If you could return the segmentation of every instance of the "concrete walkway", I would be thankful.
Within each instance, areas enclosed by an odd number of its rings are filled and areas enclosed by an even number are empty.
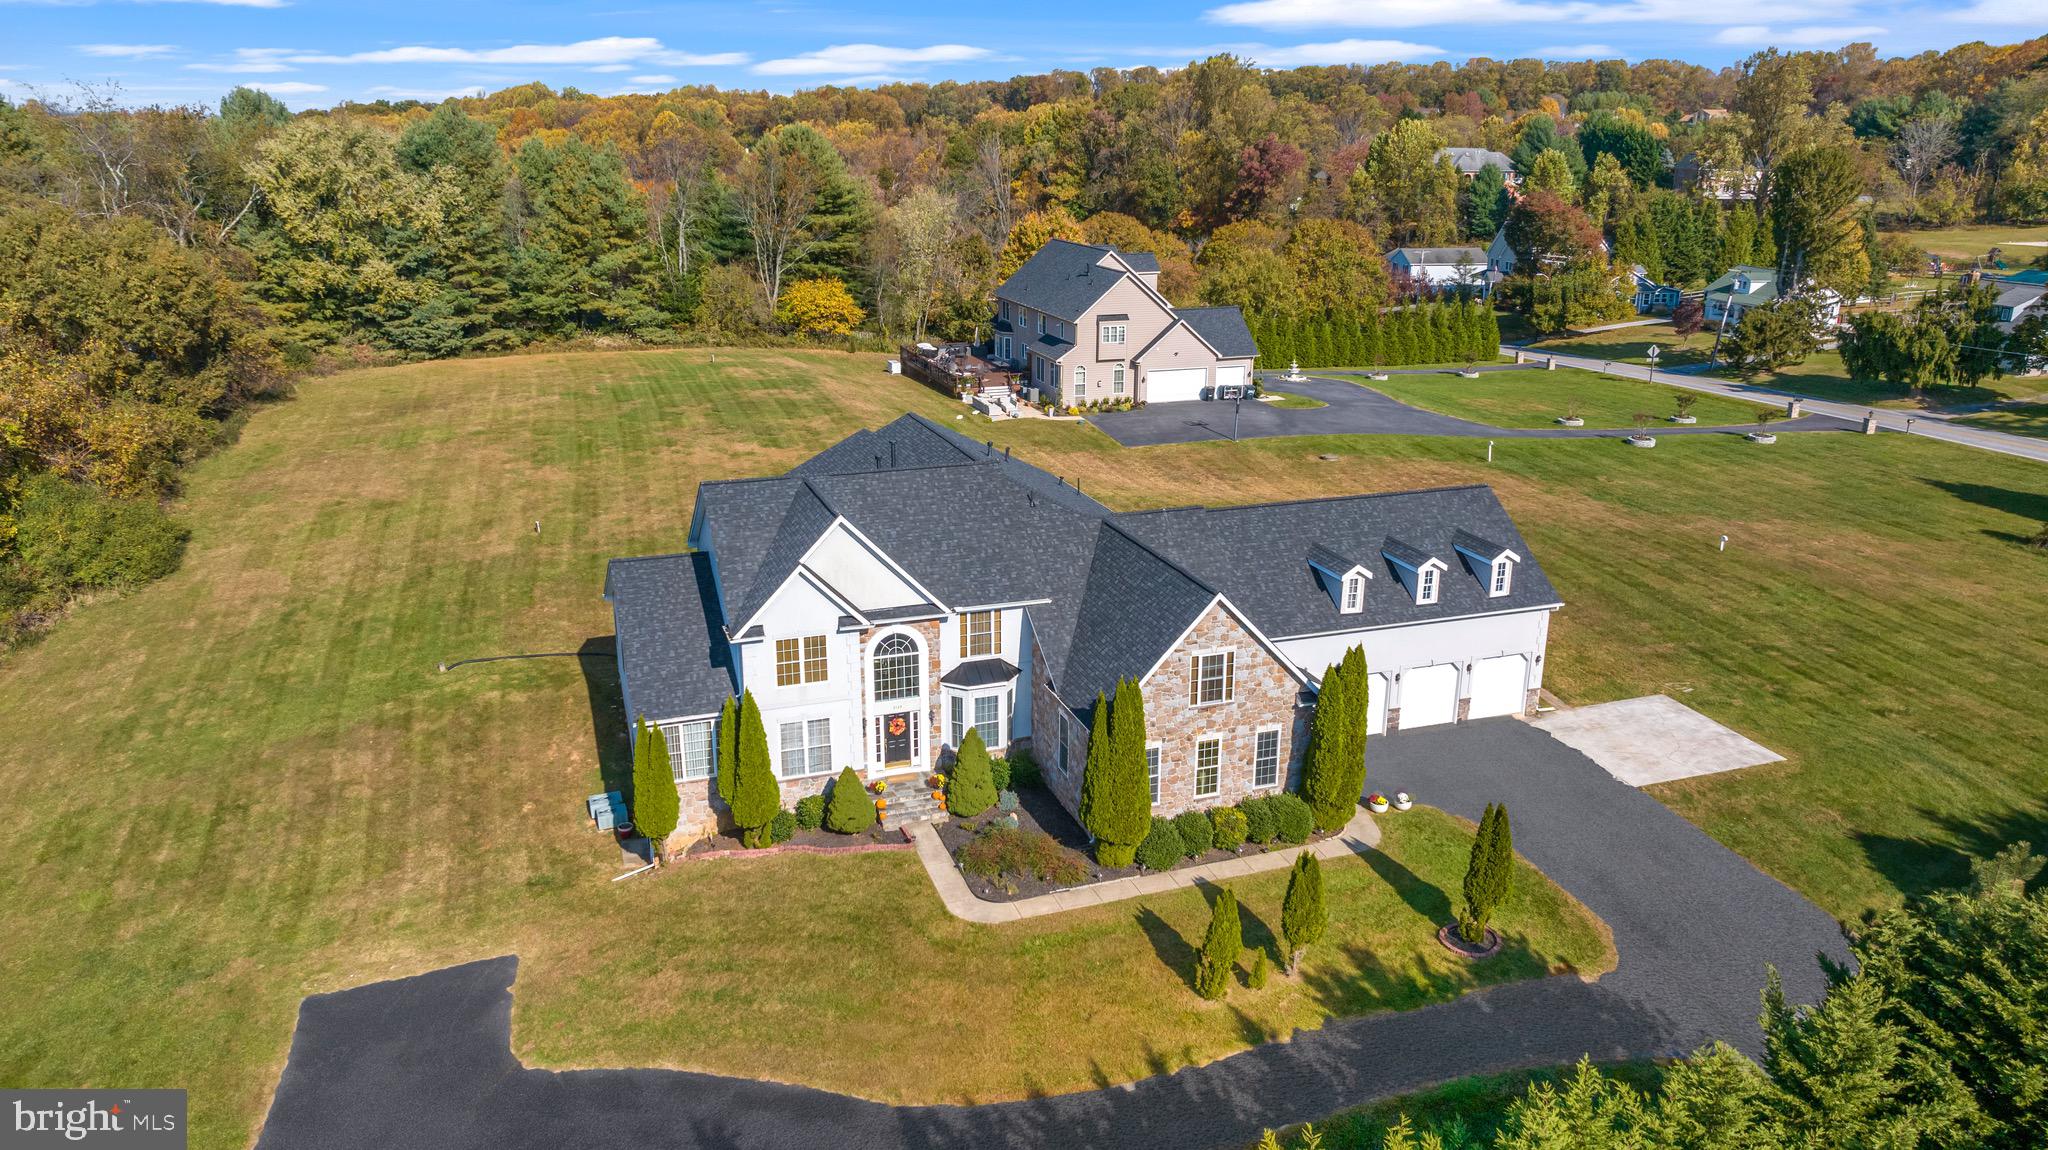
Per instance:
[[[1290,867],[1304,850],[1323,860],[1350,854],[1363,855],[1378,845],[1382,834],[1370,814],[1362,808],[1338,834],[1319,842],[1158,873],[1129,876],[1009,902],[986,901],[973,894],[931,822],[919,822],[913,832],[918,854],[948,912],[961,919],[982,924],[1005,923],[1191,887],[1200,882],[1217,882]]]
[[[1918,412],[1876,408],[1819,399],[1791,392],[1714,378],[1696,373],[1704,367],[1683,371],[1557,354],[1541,349],[1504,345],[1503,352],[1523,351],[1531,356],[1554,357],[1559,365],[1597,371],[1626,378],[1634,378],[1734,399],[1782,401],[1798,398],[1807,412],[1860,425],[1867,414],[1874,412],[1881,430],[1909,433],[1956,444],[2048,463],[2048,440],[1953,424]],[[1781,423],[1771,430],[1782,431],[1789,426]]]

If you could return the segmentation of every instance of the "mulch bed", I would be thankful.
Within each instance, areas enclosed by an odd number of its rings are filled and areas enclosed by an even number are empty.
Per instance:
[[[1150,873],[1135,865],[1122,868],[1106,868],[1097,863],[1088,846],[1088,835],[1050,792],[1042,787],[1028,787],[1019,792],[1018,828],[1043,831],[1059,843],[1063,851],[1086,867],[1087,879],[1079,884],[1057,885],[1028,874],[1011,874],[998,881],[961,872],[971,893],[985,902],[1012,902],[1104,881]],[[1007,818],[1007,814],[993,807],[971,820],[954,819],[938,827],[942,843],[956,859],[960,848],[979,837],[978,828]],[[1236,852],[1212,849],[1193,859],[1184,859],[1175,869],[1220,861],[1292,846],[1277,841],[1265,847],[1248,843]],[[1332,836],[1320,832],[1310,835],[1309,845]]]
[[[879,824],[857,835],[845,835],[820,829],[812,830],[798,829],[788,842],[774,847],[751,850],[744,847],[737,833],[724,831],[691,844],[678,858],[685,860],[725,857],[729,855],[763,856],[779,850],[789,853],[833,853],[870,850],[880,847],[899,849],[909,845],[898,827]]]

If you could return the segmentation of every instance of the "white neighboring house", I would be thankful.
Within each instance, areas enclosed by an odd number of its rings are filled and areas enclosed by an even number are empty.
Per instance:
[[[2044,295],[2048,295],[2048,281],[2038,278],[2040,272],[2031,272],[2009,277],[2001,277],[1988,280],[1989,285],[1998,291],[1995,303],[1997,324],[2001,330],[2010,333],[2016,325],[2035,315],[2048,311],[2043,304]]]
[[[1404,274],[1416,283],[1440,290],[1454,289],[1483,298],[1488,296],[1497,277],[1492,274],[1487,251],[1475,246],[1451,247],[1399,247],[1387,253],[1385,259],[1390,275],[1398,276]]]
[[[1781,296],[1778,272],[1774,269],[1739,264],[1708,285],[1703,298],[1704,318],[1708,324],[1735,326],[1749,309],[1774,302]],[[1831,327],[1839,323],[1841,296],[1828,288],[1809,293],[1817,305],[1816,318],[1818,323]]]

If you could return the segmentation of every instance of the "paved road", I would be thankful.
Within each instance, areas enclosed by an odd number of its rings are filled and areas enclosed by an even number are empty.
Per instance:
[[[554,1072],[522,1067],[509,1050],[515,958],[502,958],[306,999],[258,1150],[525,1150],[565,1146],[732,1148],[807,1146],[916,1150],[932,1147],[1058,1147],[1180,1150],[1241,1144],[1272,1127],[1470,1074],[1571,1061],[1680,1053],[1718,1035],[1756,1052],[1758,996],[1766,960],[1779,964],[1794,999],[1816,998],[1822,988],[1815,952],[1842,953],[1840,934],[1830,918],[1642,793],[1617,782],[1584,756],[1517,720],[1502,719],[1378,739],[1372,752],[1371,783],[1473,817],[1490,798],[1509,802],[1519,849],[1604,917],[1614,930],[1620,967],[1596,984],[1561,976],[1498,987],[1427,1009],[1341,1021],[1210,1064],[1122,1087],[975,1107],[892,1107],[800,1087],[682,1072],[636,1069]],[[1427,889],[1414,895],[1431,915],[1449,916]],[[935,1020],[933,1025],[984,1025],[970,1020]],[[1376,853],[1370,865],[1397,866]]]
[[[1258,401],[1245,401],[1233,424],[1233,403],[1195,402],[1152,405],[1140,410],[1092,414],[1088,419],[1124,446],[1146,446],[1220,439],[1339,434],[1383,434],[1479,438],[1612,439],[1634,434],[1631,429],[1499,428],[1420,409],[1328,372],[1299,382],[1271,380],[1272,388],[1321,400],[1329,406],[1312,410],[1286,409]],[[1773,432],[1842,431],[1854,425],[1823,414],[1772,425]],[[1721,427],[1658,424],[1654,435],[1742,434],[1754,426]],[[1481,366],[1480,371],[1516,369],[1514,364]],[[1444,374],[1442,369],[1389,374]],[[1455,379],[1446,378],[1446,387],[1455,386]]]
[[[1875,413],[1880,427],[1888,431],[1898,431],[2048,463],[2048,440],[1958,425],[1920,413],[1854,405],[1800,396],[1795,393],[1698,375],[1696,370],[1654,369],[1654,382],[1737,399],[1783,401],[1798,397],[1807,411],[1848,421],[1860,426],[1867,413]],[[1590,369],[1629,378],[1651,379],[1653,368],[1573,356],[1556,355],[1559,365]],[[1546,356],[1552,354],[1541,349],[1526,349],[1530,356]],[[1516,348],[1509,346],[1502,350],[1512,353]]]

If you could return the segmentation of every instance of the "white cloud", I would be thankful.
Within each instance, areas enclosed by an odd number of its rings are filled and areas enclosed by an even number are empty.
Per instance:
[[[631,71],[632,65],[625,63],[612,63],[593,66],[589,70],[596,73],[613,73]]]
[[[1736,45],[1807,47],[1823,46],[1834,47],[1885,33],[1887,29],[1880,26],[1850,25],[1807,26],[1784,29],[1776,29],[1760,25],[1746,25],[1723,29],[1713,37],[1716,43]]]
[[[1586,44],[1550,46],[1535,49],[1527,55],[1546,60],[1560,60],[1607,59],[1618,58],[1622,55],[1608,44]]]
[[[270,74],[294,71],[294,67],[284,61],[301,50],[281,48],[238,48],[230,59],[194,63],[185,65],[188,70],[250,74]]]
[[[390,85],[375,85],[364,90],[366,95],[394,101],[415,100],[424,103],[437,103],[449,99],[480,96],[485,93],[481,87],[471,87],[442,90],[410,88]]]
[[[670,51],[657,39],[646,37],[604,37],[563,44],[526,44],[484,49],[415,45],[345,54],[306,53],[289,57],[296,64],[402,64],[406,63],[594,66],[625,65],[638,61],[687,66],[709,66],[741,64],[749,58],[741,53],[692,54]]]
[[[729,67],[745,65],[751,61],[751,55],[745,52],[695,53],[665,51],[646,56],[646,62],[666,66],[699,67]]]
[[[1941,12],[1941,19],[1961,22],[2036,26],[2043,22],[2038,0],[1979,0],[1966,8]]]
[[[1265,67],[1288,67],[1313,65],[1371,64],[1444,55],[1444,50],[1433,46],[1401,40],[1351,38],[1325,43],[1309,43],[1279,47],[1248,45],[1232,49],[1235,53],[1246,57]]]
[[[319,93],[327,91],[329,87],[321,84],[297,81],[289,81],[275,82],[259,80],[243,81],[240,86],[256,89],[277,96]]]
[[[1572,23],[1589,24],[1635,22],[1720,25],[1756,24],[1767,18],[1788,19],[1841,14],[1848,5],[1817,0],[1729,0],[1711,4],[1688,0],[1375,0],[1370,4],[1351,0],[1240,0],[1205,11],[1204,18],[1216,23],[1274,28],[1325,27],[1391,28],[1436,25],[1491,25],[1517,23]],[[1985,0],[1992,3],[2020,3],[2028,0]]]
[[[666,74],[649,74],[629,77],[627,83],[635,85],[671,85],[677,82],[677,76]]]
[[[287,6],[287,0],[137,0],[142,3],[191,3],[221,6],[275,9]]]
[[[77,44],[77,50],[87,56],[141,59],[152,59],[170,55],[178,51],[177,45],[157,44],[102,44]]]
[[[768,60],[754,66],[753,72],[766,75],[842,75],[864,80],[910,65],[963,62],[983,59],[993,54],[987,49],[958,44],[942,44],[919,48],[902,48],[871,44],[836,45],[791,57]]]

